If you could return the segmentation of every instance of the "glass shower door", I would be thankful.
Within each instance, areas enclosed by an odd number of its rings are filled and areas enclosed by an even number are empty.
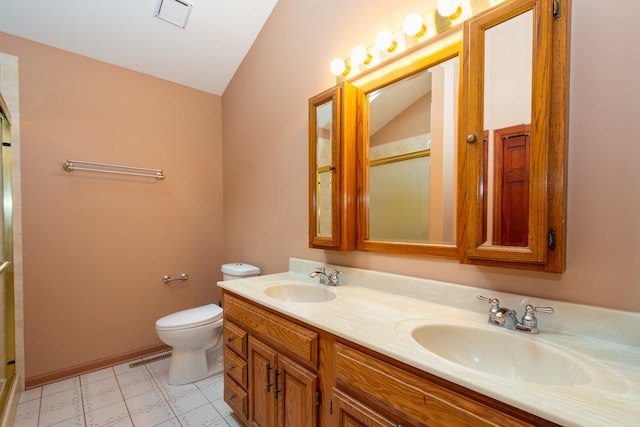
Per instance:
[[[11,167],[12,161],[11,154],[10,123],[8,118],[0,105],[0,138],[2,142],[0,168],[0,189],[2,197],[3,207],[0,211],[0,331],[0,409],[4,409],[10,384],[15,371],[15,329],[12,255],[13,241],[13,224]]]

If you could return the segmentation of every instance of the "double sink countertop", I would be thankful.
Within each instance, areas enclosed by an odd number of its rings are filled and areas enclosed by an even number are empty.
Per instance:
[[[292,258],[288,272],[217,283],[220,287],[267,307],[427,372],[564,426],[586,426],[637,425],[640,421],[640,313],[619,311],[492,291],[461,285],[386,273],[329,265]],[[517,310],[519,319],[525,304],[554,307],[554,314],[537,313],[539,334],[531,334],[503,329],[487,323],[490,305],[477,299],[478,295],[499,299],[501,306]],[[287,299],[286,293],[267,295],[279,285],[325,287],[332,299],[319,302],[298,302]],[[308,275],[318,266],[342,271],[341,286],[318,285],[318,278],[312,279]]]

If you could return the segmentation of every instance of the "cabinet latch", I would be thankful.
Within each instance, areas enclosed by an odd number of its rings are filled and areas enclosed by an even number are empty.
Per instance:
[[[555,250],[556,248],[556,232],[553,228],[549,230],[548,235],[548,248],[551,250]]]
[[[561,16],[561,9],[560,0],[553,0],[553,6],[552,4],[553,12],[553,16],[555,20],[559,20]]]

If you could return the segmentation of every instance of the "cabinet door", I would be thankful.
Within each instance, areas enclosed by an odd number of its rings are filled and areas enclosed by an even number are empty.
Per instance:
[[[355,177],[356,117],[359,90],[347,82],[345,82],[314,97],[309,100],[309,241],[310,247],[341,250],[353,250],[355,245]]]
[[[249,370],[249,402],[250,406],[249,413],[250,422],[252,426],[261,427],[275,426],[276,414],[275,388],[274,384],[275,378],[277,360],[275,351],[260,341],[250,335],[248,348],[249,354],[248,358]]]
[[[337,427],[396,427],[397,425],[374,411],[368,407],[345,394],[339,391],[334,389],[332,400],[332,426]]]
[[[318,389],[318,377],[314,374],[285,356],[279,353],[275,378],[275,397],[277,402],[278,416],[278,427],[296,427],[300,426],[313,427],[317,426],[318,414],[318,399],[316,394]]]
[[[502,3],[466,21],[464,27],[463,81],[461,99],[466,101],[461,109],[460,142],[461,185],[460,192],[458,230],[461,262],[551,272],[563,272],[564,265],[566,203],[565,198],[566,179],[568,24],[570,1],[558,2],[551,0],[515,0]],[[518,150],[508,150],[515,137],[523,138],[526,144],[520,144]],[[517,128],[523,129],[512,135],[504,134]],[[514,172],[518,179],[510,180]]]

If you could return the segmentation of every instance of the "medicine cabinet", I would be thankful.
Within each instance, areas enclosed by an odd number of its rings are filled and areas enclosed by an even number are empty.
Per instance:
[[[364,101],[359,113],[357,160],[357,249],[368,251],[438,257],[455,259],[457,255],[456,242],[456,146],[461,43],[461,32],[457,31],[439,39],[439,43],[428,44],[389,73],[367,75],[353,81],[363,90]]]
[[[344,82],[309,99],[309,237],[310,247],[340,250],[355,250],[355,163],[356,113],[360,91],[348,82]]]
[[[562,273],[565,262],[565,199],[566,177],[568,25],[569,2],[553,0],[514,0],[505,2],[466,21],[464,25],[464,53],[460,124],[460,201],[459,234],[460,261],[466,263],[497,266]]]
[[[460,263],[561,273],[565,267],[567,147],[568,60],[570,0],[505,0],[490,8],[478,9],[476,15],[397,56],[309,100],[310,247],[329,249],[352,250],[458,259]]]

